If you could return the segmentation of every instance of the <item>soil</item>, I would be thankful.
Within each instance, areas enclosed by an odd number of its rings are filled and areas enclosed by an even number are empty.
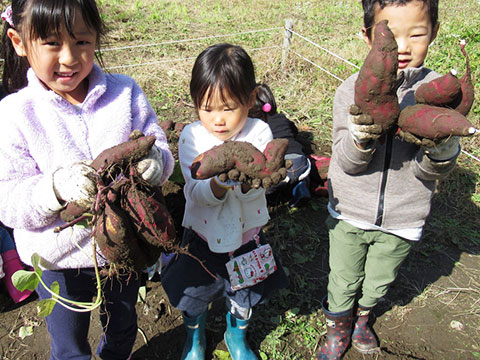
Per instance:
[[[364,356],[352,349],[348,350],[344,359],[353,360],[369,358],[394,359],[477,359],[480,345],[478,270],[480,266],[479,248],[475,246],[444,241],[446,228],[430,226],[426,231],[429,241],[436,240],[435,245],[423,243],[415,248],[402,266],[398,278],[392,285],[386,297],[374,310],[373,328],[380,339],[381,354]],[[314,340],[318,345],[322,340],[324,319],[319,301],[325,295],[328,272],[328,239],[323,222],[327,215],[326,200],[321,191],[306,204],[294,210],[285,205],[286,191],[269,197],[271,220],[264,230],[272,245],[290,274],[291,280],[290,290],[272,299],[268,306],[259,306],[254,312],[248,335],[249,342],[255,351],[276,326],[267,320],[277,316],[281,316],[294,307],[299,309],[297,316],[318,317],[318,326]],[[139,330],[132,359],[178,359],[182,351],[185,335],[180,312],[169,304],[157,274],[151,281],[144,276],[146,299],[137,303]],[[22,303],[15,305],[3,288],[0,294],[0,358],[7,360],[18,359],[45,360],[49,358],[49,339],[44,319],[36,315],[36,295],[32,295]],[[222,339],[225,326],[223,302],[213,303],[207,319],[207,359],[211,359],[215,350],[227,350]],[[169,181],[162,187],[166,202],[177,226],[177,235],[181,237],[181,222],[184,206],[182,186]],[[281,335],[286,340],[285,351],[296,355],[295,359],[311,359],[314,349],[302,345],[297,331],[286,331]],[[91,329],[89,334],[90,344],[95,349],[101,333],[97,310],[92,315]],[[33,326],[33,334],[22,339],[18,333],[22,326]],[[294,241],[284,239],[287,232],[294,235]],[[434,217],[436,211],[443,211],[440,204],[435,204]],[[316,145],[315,150],[320,154],[323,148]]]

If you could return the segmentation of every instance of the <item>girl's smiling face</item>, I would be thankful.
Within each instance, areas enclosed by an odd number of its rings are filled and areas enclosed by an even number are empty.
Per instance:
[[[211,90],[209,89],[206,93],[199,108],[197,109],[200,120],[202,124],[207,130],[210,133],[220,140],[225,141],[230,139],[239,133],[244,126],[246,122],[250,108],[254,105],[252,100],[247,106],[240,103],[240,102],[227,94],[226,93],[223,99],[218,89],[216,87],[208,100],[208,96]],[[254,94],[251,99],[254,100]]]
[[[387,5],[382,10],[377,3],[375,10],[375,24],[383,20],[388,20],[388,25],[395,37],[398,47],[398,59],[399,63],[398,70],[401,71],[408,67],[417,67],[422,65],[426,57],[430,43],[435,39],[438,29],[438,25],[433,29],[428,12],[428,7],[421,1],[414,0],[409,2],[404,5]],[[364,40],[371,49],[373,39],[369,39],[366,35],[366,30],[363,28]]]
[[[25,39],[25,43],[20,39],[15,31],[9,34],[18,56],[26,56],[29,63],[37,76],[45,86],[61,96],[74,105],[80,103],[85,99],[88,89],[88,83],[86,79],[93,67],[96,45],[97,34],[87,27],[81,15],[76,14],[72,28],[74,37],[71,37],[63,25],[59,34],[52,33],[45,38]]]

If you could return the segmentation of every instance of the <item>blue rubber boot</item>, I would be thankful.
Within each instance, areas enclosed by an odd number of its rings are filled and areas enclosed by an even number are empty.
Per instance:
[[[205,326],[207,311],[206,311],[197,317],[193,318],[188,317],[182,312],[183,321],[187,332],[187,336],[183,351],[182,353],[181,360],[204,360],[205,358],[206,339],[205,334]]]
[[[292,192],[292,198],[290,202],[290,207],[299,207],[305,204],[309,201],[311,197],[309,189],[309,185],[308,178],[307,178],[300,181],[293,187]]]
[[[235,317],[229,312],[227,312],[226,319],[227,325],[227,329],[224,335],[225,343],[231,356],[232,360],[258,360],[254,352],[251,350],[246,342],[246,334],[249,320],[242,320]]]

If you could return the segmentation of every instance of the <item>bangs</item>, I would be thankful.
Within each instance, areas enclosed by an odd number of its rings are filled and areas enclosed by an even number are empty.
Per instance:
[[[100,38],[104,33],[104,26],[96,8],[93,8],[90,1],[48,0],[30,2],[29,7],[25,13],[30,15],[25,20],[25,24],[31,39],[35,39],[39,38],[44,39],[53,34],[59,36],[64,28],[72,38],[75,38],[73,31],[75,16],[77,14],[81,16],[88,28],[95,31]]]

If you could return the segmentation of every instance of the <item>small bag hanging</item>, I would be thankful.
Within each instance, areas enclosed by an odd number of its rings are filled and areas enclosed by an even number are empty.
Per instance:
[[[226,264],[226,266],[229,276],[232,290],[238,290],[243,288],[252,286],[264,280],[277,269],[271,246],[268,244],[259,246],[255,249],[249,252],[230,259]]]

